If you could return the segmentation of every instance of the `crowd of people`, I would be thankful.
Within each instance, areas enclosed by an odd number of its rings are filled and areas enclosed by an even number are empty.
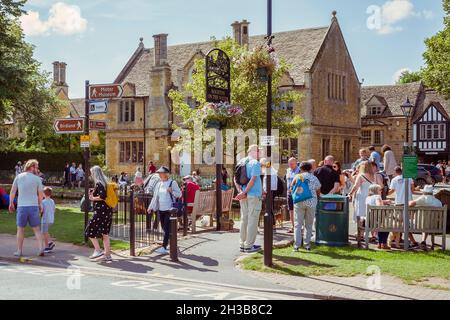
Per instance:
[[[385,205],[403,206],[405,202],[404,192],[406,180],[390,146],[384,145],[379,152],[373,147],[359,150],[359,157],[352,165],[350,170],[343,170],[341,163],[337,162],[333,156],[328,156],[317,164],[316,160],[300,161],[295,158],[289,159],[284,181],[286,185],[286,206],[289,211],[292,227],[288,232],[294,234],[294,250],[298,251],[302,245],[307,251],[311,250],[311,240],[315,216],[319,197],[327,195],[341,195],[349,198],[354,210],[354,222],[358,225],[357,240],[362,237],[361,231],[366,219],[368,206]],[[249,253],[261,250],[261,246],[255,244],[258,225],[263,200],[267,191],[265,187],[266,181],[266,159],[258,160],[261,150],[256,146],[251,146],[248,152],[248,157],[244,158],[237,166],[234,182],[239,194],[235,198],[240,201],[241,218],[240,235],[240,251]],[[423,191],[416,190],[411,179],[410,206],[420,205],[443,206],[433,195],[433,186],[426,186]],[[378,249],[400,248],[402,234],[398,233],[391,234],[373,232],[370,242],[378,244]],[[408,235],[412,247],[426,246],[426,234],[420,244],[415,240],[413,234]],[[272,167],[272,187],[278,183],[277,173]],[[411,198],[413,194],[423,195],[415,201]],[[387,200],[387,196],[395,194],[395,201]],[[242,170],[248,179],[242,179]]]
[[[363,227],[367,212],[367,206],[396,205],[403,205],[405,200],[404,191],[406,181],[390,147],[386,145],[379,152],[373,147],[360,150],[358,159],[354,162],[349,170],[343,170],[342,166],[331,154],[317,164],[316,160],[300,161],[294,157],[289,160],[284,179],[280,178],[279,172],[269,165],[269,159],[261,157],[261,149],[256,144],[249,147],[247,156],[238,163],[235,169],[233,180],[237,192],[235,198],[240,204],[240,251],[246,253],[258,252],[262,247],[256,243],[258,227],[263,200],[268,195],[267,182],[270,174],[272,197],[281,196],[286,198],[286,206],[289,211],[291,227],[288,231],[294,238],[294,250],[304,249],[310,252],[315,217],[319,199],[326,195],[341,195],[349,198],[353,205],[354,221],[359,227]],[[16,176],[9,196],[10,200],[9,211],[17,210],[17,247],[16,256],[21,256],[24,238],[24,228],[29,224],[36,236],[40,256],[52,251],[56,245],[50,239],[49,231],[55,219],[55,203],[52,199],[52,188],[44,187],[39,175],[39,163],[35,160],[28,160],[23,167],[19,161],[16,170]],[[167,255],[170,235],[170,217],[177,208],[176,203],[180,202],[186,205],[187,214],[191,213],[196,194],[200,190],[201,178],[197,170],[182,178],[181,186],[171,178],[170,169],[164,166],[157,169],[152,161],[147,168],[146,180],[139,166],[136,170],[133,184],[153,196],[147,212],[158,214],[164,234],[163,244],[158,253]],[[130,180],[126,171],[109,181],[100,167],[94,166],[90,171],[95,187],[90,190],[89,198],[93,205],[94,214],[84,232],[94,246],[94,251],[90,258],[95,260],[101,257],[108,262],[112,260],[109,236],[112,222],[112,213],[118,201],[109,199],[114,192],[116,198],[116,183],[118,188],[130,185]],[[433,186],[426,186],[421,193],[416,190],[412,181],[409,206],[443,206],[433,195]],[[85,180],[85,173],[81,164],[77,167],[75,163],[67,163],[64,173],[65,185],[80,186]],[[371,242],[377,242],[380,249],[400,248],[401,233],[388,234],[379,232],[372,234]],[[222,190],[229,190],[229,176],[225,166],[222,170]],[[412,246],[419,246],[413,235],[408,234]],[[426,246],[427,235],[423,234],[421,244]],[[413,201],[412,193],[420,194],[422,196]],[[395,193],[394,202],[386,199]],[[104,250],[100,248],[99,239],[103,240]],[[358,230],[356,237],[362,236]]]

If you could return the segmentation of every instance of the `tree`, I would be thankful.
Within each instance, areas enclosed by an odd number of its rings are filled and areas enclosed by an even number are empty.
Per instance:
[[[417,72],[411,71],[406,71],[408,70],[404,71],[403,71],[398,81],[397,80],[397,84],[405,84],[410,83],[417,82],[422,80],[422,72],[420,71],[415,71]]]
[[[41,64],[33,58],[34,47],[25,41],[23,32],[19,24],[18,19],[24,12],[22,8],[26,1],[0,0],[0,122],[11,116],[22,118],[27,126],[25,130],[29,143],[34,143],[36,136],[40,135],[40,139],[51,130],[52,113],[58,112],[61,102],[57,100],[51,86],[51,81],[47,73],[40,71]]]
[[[231,37],[220,41],[213,39],[213,46],[225,50],[231,61],[231,104],[241,107],[243,111],[227,128],[232,129],[241,129],[245,131],[249,129],[261,130],[266,128],[266,108],[267,82],[253,81],[248,75],[247,66],[242,62],[243,58],[258,54],[254,51],[248,51],[247,47],[238,45]],[[281,137],[297,137],[300,131],[305,125],[305,121],[297,115],[293,116],[290,111],[282,108],[274,108],[273,117],[273,128],[278,129]],[[174,114],[182,120],[181,128],[193,129],[199,118],[198,109],[192,108],[187,104],[184,93],[176,90],[171,90],[169,96],[173,103]],[[283,60],[277,64],[273,74],[273,106],[280,106],[287,103],[295,103],[300,101],[301,95],[294,91],[279,91],[280,83],[288,73],[289,67]],[[191,93],[194,100],[201,107],[206,104],[205,59],[198,59],[195,63],[192,79],[186,86],[185,91]]]
[[[423,70],[423,78],[426,84],[434,89],[448,99],[450,99],[450,0],[443,0],[443,5],[446,15],[444,18],[444,29],[432,37],[425,40],[425,42],[427,49],[423,56],[425,60],[426,64],[425,68]]]

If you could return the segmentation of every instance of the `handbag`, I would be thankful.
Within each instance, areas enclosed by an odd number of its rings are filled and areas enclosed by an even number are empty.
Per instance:
[[[92,202],[88,200],[86,200],[84,194],[80,202],[80,208],[82,212],[84,212],[86,211],[86,207],[89,205],[88,209],[87,210],[88,212],[92,212],[94,211],[93,209]]]
[[[293,189],[292,198],[293,196],[293,202],[296,204],[313,198],[313,196],[309,187],[309,180],[304,178],[302,175],[297,175],[296,179],[296,183]]]
[[[172,200],[172,208],[168,211],[172,214],[170,215],[175,215],[178,217],[182,217],[184,212],[184,205],[182,201],[182,198],[175,198],[172,193],[169,193]],[[169,188],[171,188],[173,183],[173,179],[169,184]]]

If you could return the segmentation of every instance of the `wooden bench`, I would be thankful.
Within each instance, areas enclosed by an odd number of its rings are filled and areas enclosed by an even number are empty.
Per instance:
[[[433,207],[415,207],[409,208],[409,221],[410,219],[409,229],[411,233],[426,233],[431,235],[432,241],[432,247],[434,250],[435,242],[435,235],[442,235],[442,249],[446,251],[446,235],[447,213],[447,205],[441,208]],[[366,248],[369,248],[369,234],[374,231],[381,232],[390,232],[403,233],[404,229],[403,218],[403,207],[399,206],[368,206],[368,212],[365,224],[365,240]]]
[[[197,217],[204,216],[210,216],[210,227],[212,227],[214,218],[216,214],[216,191],[197,191],[195,197],[194,203],[191,205],[193,208],[191,216],[192,222],[192,228],[191,226],[192,233],[196,233],[196,223]],[[222,191],[222,213],[231,212],[234,190],[232,189],[227,191]]]

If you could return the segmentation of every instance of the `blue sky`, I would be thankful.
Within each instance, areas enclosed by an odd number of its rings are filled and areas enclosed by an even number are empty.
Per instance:
[[[207,40],[212,36],[219,38],[232,34],[230,24],[236,20],[248,19],[251,23],[250,34],[262,34],[266,32],[266,0],[77,0],[29,0],[25,8],[29,15],[21,19],[27,40],[36,46],[35,57],[42,62],[44,70],[52,71],[52,61],[63,61],[68,64],[67,77],[70,98],[81,97],[84,91],[84,81],[88,79],[93,83],[107,83],[113,81],[138,45],[140,36],[144,38],[145,47],[153,47],[152,35],[159,33],[169,33],[169,45]],[[443,28],[443,13],[441,0],[273,0],[273,32],[329,25],[333,9],[338,11],[337,15],[360,79],[365,79],[364,84],[393,84],[396,72],[405,68],[415,70],[423,64],[422,55],[425,48],[423,40]]]

